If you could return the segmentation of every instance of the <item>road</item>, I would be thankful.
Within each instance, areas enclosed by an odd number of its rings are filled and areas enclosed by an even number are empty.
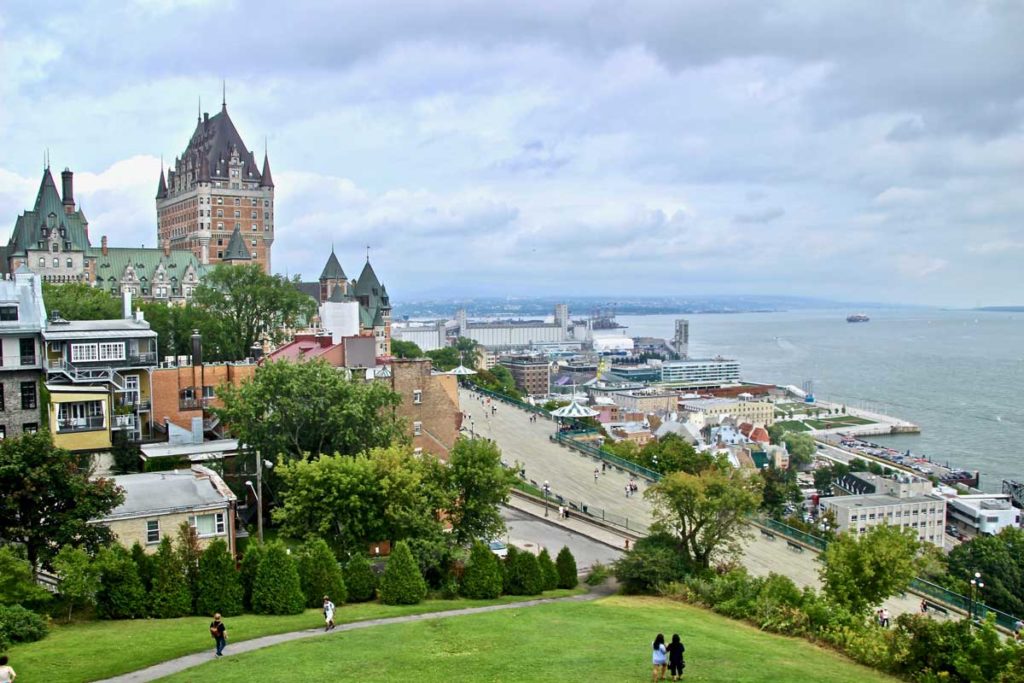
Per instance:
[[[525,512],[505,507],[501,510],[508,531],[504,540],[519,547],[538,552],[542,548],[547,548],[553,560],[562,546],[568,546],[581,570],[598,562],[607,565],[621,557],[622,552],[573,531],[545,521]]]

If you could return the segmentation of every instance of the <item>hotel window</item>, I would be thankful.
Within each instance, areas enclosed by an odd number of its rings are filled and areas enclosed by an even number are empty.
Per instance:
[[[256,239],[252,239],[251,242],[251,246],[256,247],[257,245],[257,241]]]
[[[159,520],[148,520],[146,523],[146,544],[155,544],[160,542],[160,535]]]
[[[218,209],[217,212],[217,217],[223,218],[223,211],[222,209]]]
[[[59,258],[55,257],[54,259],[53,257],[53,267],[55,268],[59,268]]]
[[[264,200],[264,207],[269,207],[269,200]]]
[[[20,382],[21,404],[22,410],[31,410],[37,408],[37,387],[36,382],[32,381]]]
[[[193,525],[199,537],[206,537],[216,535],[221,535],[225,533],[224,513],[217,513],[197,515],[193,517]]]
[[[97,348],[96,344],[71,344],[71,362],[89,362],[98,360]]]
[[[66,267],[69,268],[73,268],[73,262],[72,258],[67,258],[66,261]]]
[[[413,404],[422,404],[422,390],[413,390]]]
[[[235,210],[234,213],[234,218],[240,218],[240,217],[241,214],[239,210]]]
[[[236,197],[234,200],[235,206],[239,206],[240,204],[240,199]]]
[[[413,424],[413,436],[420,436],[422,433],[422,423],[416,420]]]
[[[224,225],[222,222],[218,222],[217,224],[217,228],[218,230],[222,230],[224,229]]]
[[[258,216],[258,212],[254,210],[250,212],[250,216],[252,220],[256,220]]]
[[[9,322],[18,320],[18,306],[0,306],[0,322]]]
[[[255,207],[256,206],[258,205],[258,201],[256,198],[252,198],[251,201],[251,205]]]
[[[117,342],[113,343],[99,343],[99,360],[104,361],[121,360],[125,360],[125,344],[122,342]]]
[[[45,257],[40,257],[39,260],[39,267],[44,268],[46,263]]]
[[[254,232],[258,231],[256,230],[258,229],[256,224],[254,223],[255,224],[251,224],[251,230]]]
[[[219,259],[223,258],[223,253],[222,251],[218,251],[217,254],[217,258]]]
[[[219,205],[223,205],[223,197],[217,197],[217,204]]]

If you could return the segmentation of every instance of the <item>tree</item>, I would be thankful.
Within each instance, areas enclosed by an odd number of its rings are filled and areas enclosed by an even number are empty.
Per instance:
[[[277,346],[285,339],[285,330],[299,327],[299,321],[311,319],[316,313],[316,303],[296,287],[297,279],[291,282],[282,276],[265,274],[259,264],[219,265],[206,275],[202,284],[193,292],[193,305],[222,321],[219,332],[223,349],[231,361],[247,358],[253,345],[265,340]]]
[[[795,470],[777,468],[773,466],[757,471],[763,481],[763,490],[761,508],[773,516],[781,516],[787,504],[794,504],[802,501],[802,494],[797,482]]]
[[[217,392],[224,407],[211,409],[249,451],[259,451],[264,458],[294,460],[315,459],[324,454],[353,455],[370,449],[408,441],[404,425],[394,411],[402,399],[384,384],[377,382],[368,383],[349,380],[326,362],[319,360],[294,364],[288,361],[270,362],[260,367],[253,379],[238,386],[223,385]]]
[[[149,610],[151,616],[155,618],[176,618],[192,613],[192,595],[186,579],[186,574],[180,555],[174,550],[169,537],[165,536],[161,541],[154,559],[154,571]]]
[[[771,444],[776,445],[780,444],[785,432],[784,428],[778,424],[771,424],[766,428]]]
[[[197,615],[211,615],[218,612],[225,616],[241,615],[243,608],[243,592],[240,574],[224,540],[219,538],[212,541],[202,553],[198,565],[198,584]]]
[[[651,441],[641,449],[636,462],[647,468],[663,473],[682,471],[695,474],[718,464],[718,459],[710,452],[697,452],[691,444],[675,433],[670,433],[656,441]]]
[[[425,356],[431,359],[434,368],[441,371],[447,371],[453,369],[460,364],[461,360],[459,352],[456,348],[450,346],[425,352]]]
[[[575,588],[578,584],[577,568],[575,559],[567,546],[563,546],[556,558],[556,566],[558,573],[558,587],[568,589]]]
[[[146,553],[144,549],[137,540],[130,549],[131,558],[135,562],[139,578],[147,592],[151,589],[153,574],[153,557]]]
[[[121,619],[145,616],[147,612],[147,593],[139,577],[137,566],[128,551],[118,544],[102,550],[97,559],[100,569],[100,585],[97,595],[97,612],[101,617],[109,619]]]
[[[970,590],[969,583],[975,572],[981,573],[985,584],[984,600],[989,606],[1017,615],[1024,614],[1024,530],[1007,527],[994,536],[980,535],[954,547],[948,556],[948,582],[952,589],[965,594]]]
[[[536,557],[530,552],[522,551],[510,556],[507,565],[509,588],[507,592],[512,595],[539,595],[544,589],[544,579]]]
[[[513,589],[513,573],[511,568],[516,562],[516,558],[521,551],[515,546],[507,545],[506,555],[501,563],[502,575],[502,592],[505,594],[511,594]]]
[[[243,605],[245,609],[252,610],[253,606],[252,599],[257,570],[265,554],[265,546],[251,538],[247,545],[242,560],[240,570],[240,578],[243,590]]]
[[[505,528],[500,506],[508,500],[509,492],[515,481],[515,473],[501,465],[501,451],[493,441],[460,437],[450,451],[447,481],[450,498],[446,516],[451,528],[452,542],[459,547],[478,539],[491,539],[501,534]]]
[[[708,569],[712,560],[719,556],[729,556],[738,552],[739,541],[745,532],[747,517],[758,509],[762,495],[762,480],[739,470],[712,468],[697,474],[678,472],[667,475],[643,493],[654,504],[655,530],[663,530],[680,538],[682,554],[691,568]]]
[[[869,528],[867,533],[859,535],[843,533],[829,545],[821,557],[823,565],[819,570],[825,593],[832,601],[854,613],[866,613],[869,608],[880,603],[886,598],[904,590],[914,576],[917,568],[916,558],[920,544],[913,530],[884,524]]]
[[[118,475],[136,473],[140,471],[140,447],[130,442],[127,430],[118,430],[113,432],[111,452],[113,463],[112,471]]]
[[[204,613],[196,611],[200,593],[199,578],[199,564],[203,551],[199,544],[197,532],[187,521],[183,521],[179,526],[176,549],[182,569],[185,582],[190,594],[190,607],[191,613]]]
[[[417,604],[426,596],[427,586],[408,546],[404,541],[398,541],[393,548],[386,567],[380,586],[380,598],[382,603],[390,605]]]
[[[70,623],[74,606],[84,607],[95,604],[97,594],[100,588],[100,568],[84,550],[70,546],[66,546],[59,551],[53,560],[54,567],[60,578],[59,591],[62,597],[66,600],[68,608],[67,622]]]
[[[546,591],[554,589],[558,587],[559,576],[558,571],[546,548],[543,548],[536,559],[540,569],[542,580],[542,590]]]
[[[282,543],[275,541],[266,544],[263,556],[257,568],[252,591],[253,611],[259,614],[271,614],[275,615],[296,614],[303,612],[305,601],[296,564]]]
[[[495,599],[501,594],[503,580],[499,560],[486,544],[478,541],[473,544],[470,552],[470,556],[463,573],[460,592],[465,597],[471,599]]]
[[[36,583],[32,566],[26,559],[18,554],[13,546],[0,546],[0,605],[9,605],[46,600],[50,594]]]
[[[810,464],[812,462],[817,449],[816,443],[812,437],[805,433],[794,433],[790,432],[783,435],[783,440],[790,457],[790,466],[796,468],[800,468]]]
[[[62,449],[54,447],[49,432],[41,431],[0,441],[0,539],[24,544],[30,565],[51,568],[53,556],[65,545],[82,547],[92,554],[112,540],[112,533],[106,526],[90,522],[103,517],[123,501],[123,492],[108,478],[90,480],[86,457],[74,456]]]
[[[616,577],[626,594],[637,594],[655,592],[662,585],[682,579],[687,570],[679,549],[680,543],[677,537],[661,532],[638,539],[631,549],[615,562],[613,569]]]
[[[322,538],[339,554],[362,552],[370,543],[385,539],[440,538],[443,531],[437,512],[445,503],[434,474],[439,465],[431,459],[415,457],[406,446],[374,450],[354,457],[325,456],[316,461],[290,463],[279,467],[283,502],[272,514],[284,533],[296,536],[312,533]]]
[[[400,358],[425,358],[424,353],[418,345],[413,342],[395,339],[391,340],[391,352],[393,357]]]
[[[367,558],[363,553],[355,553],[346,565],[343,575],[348,589],[348,602],[365,602],[375,598],[378,582],[378,578]]]
[[[107,290],[93,287],[84,283],[68,283],[57,285],[43,281],[42,288],[45,307],[51,314],[57,312],[65,320],[87,320],[120,319],[123,313],[121,300],[110,295]]]
[[[347,590],[339,563],[326,542],[318,538],[313,538],[305,542],[298,554],[298,565],[301,585],[305,598],[307,607],[320,607],[323,603],[323,596],[327,595],[336,605],[345,602],[347,598]]]

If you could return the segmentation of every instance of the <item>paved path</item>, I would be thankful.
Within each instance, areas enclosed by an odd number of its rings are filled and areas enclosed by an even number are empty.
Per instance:
[[[552,510],[548,519],[543,518],[543,512],[539,510],[539,516],[532,512],[506,507],[501,510],[506,524],[507,532],[504,540],[518,547],[539,553],[541,548],[546,548],[553,559],[563,546],[567,546],[576,560],[578,571],[585,572],[596,563],[609,564],[622,556],[622,546],[621,541],[613,546],[590,538],[588,533],[581,533],[571,527],[556,524],[557,513]]]
[[[369,620],[338,625],[333,631],[326,632],[321,628],[271,635],[228,644],[224,657],[230,657],[279,644],[307,638],[330,637],[338,633],[387,625],[448,618],[562,602],[577,602],[590,601],[613,594],[616,589],[613,584],[607,583],[585,594],[562,598],[537,599],[505,604]],[[215,659],[211,646],[210,650],[171,660],[140,670],[102,681],[97,683],[136,683],[156,680],[186,670]]]

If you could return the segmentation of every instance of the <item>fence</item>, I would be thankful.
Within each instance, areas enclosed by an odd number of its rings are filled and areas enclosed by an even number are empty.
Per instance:
[[[636,474],[654,482],[659,481],[661,477],[659,473],[617,456],[603,449],[578,441],[574,437],[581,434],[578,430],[577,431],[559,432],[553,436],[555,441],[586,454],[604,461],[616,467]]]
[[[937,584],[916,577],[908,584],[911,589],[936,601],[974,615],[975,618],[984,620],[990,612],[994,616],[997,625],[1012,632],[1019,618],[988,606]],[[757,519],[757,523],[792,539],[823,551],[828,545],[828,540],[800,530],[774,519],[761,517]]]

